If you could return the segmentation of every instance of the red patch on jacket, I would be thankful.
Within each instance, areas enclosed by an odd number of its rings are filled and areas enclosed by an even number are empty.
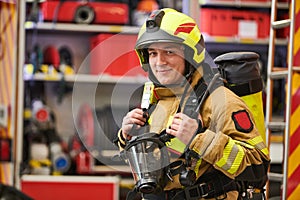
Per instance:
[[[253,129],[253,124],[249,116],[249,113],[245,110],[239,110],[241,111],[233,112],[232,114],[232,118],[234,122],[236,129],[239,131],[247,133],[251,132]]]

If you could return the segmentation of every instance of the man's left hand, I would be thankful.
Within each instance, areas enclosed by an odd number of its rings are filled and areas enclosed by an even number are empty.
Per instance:
[[[167,133],[176,137],[180,140],[185,144],[187,145],[190,141],[192,138],[194,134],[198,129],[198,125],[199,125],[197,120],[190,117],[182,113],[176,113],[174,116],[172,123],[169,128],[165,129]],[[201,122],[201,117],[199,114],[199,119]]]

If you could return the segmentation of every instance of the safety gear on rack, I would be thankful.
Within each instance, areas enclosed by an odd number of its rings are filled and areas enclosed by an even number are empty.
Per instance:
[[[76,23],[83,24],[90,24],[94,21],[95,17],[95,13],[94,8],[88,5],[82,5],[77,8],[75,13],[74,20]]]

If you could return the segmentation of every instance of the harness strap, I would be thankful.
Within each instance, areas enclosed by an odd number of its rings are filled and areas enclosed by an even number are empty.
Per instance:
[[[172,162],[169,166],[168,176],[169,174],[170,176],[171,177],[179,174],[186,169],[183,161],[182,160],[179,160]]]
[[[236,94],[241,97],[242,96],[243,96],[256,93],[261,91],[263,87],[262,79],[260,78],[252,80],[251,80],[245,83],[241,83],[235,84],[226,83],[226,86]]]
[[[239,187],[237,183],[232,179],[231,179],[224,175],[216,171],[215,171],[208,173],[200,177],[195,185],[184,188],[186,189],[180,190],[173,190],[166,192],[166,195],[167,199],[174,200],[197,200],[201,198],[215,198],[220,197],[225,199],[226,197],[226,193],[230,191],[239,191]]]
[[[204,94],[207,89],[207,85],[204,81],[202,77],[197,84],[193,91],[188,98],[184,107],[183,113],[184,113],[189,116],[197,120],[199,112],[198,114],[196,111],[196,109],[199,104],[200,101]],[[182,100],[184,99],[183,97]]]

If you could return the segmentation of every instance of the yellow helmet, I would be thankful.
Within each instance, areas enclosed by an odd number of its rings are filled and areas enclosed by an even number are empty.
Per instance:
[[[148,18],[141,28],[138,37],[135,48],[136,51],[143,69],[148,72],[148,53],[146,48],[151,44],[157,42],[172,42],[182,44],[186,46],[185,59],[196,69],[205,58],[205,47],[203,38],[201,33],[195,21],[190,17],[182,13],[170,8],[165,8],[158,10],[154,11],[150,14]]]

